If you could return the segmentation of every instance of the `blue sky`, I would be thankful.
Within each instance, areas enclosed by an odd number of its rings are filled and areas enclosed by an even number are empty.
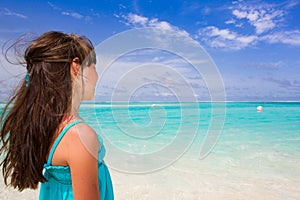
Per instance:
[[[57,1],[17,1],[1,0],[0,5],[0,45],[10,39],[14,39],[23,34],[30,32],[39,34],[49,30],[57,30],[69,33],[73,32],[85,35],[96,45],[119,33],[136,28],[152,27],[167,30],[173,30],[186,35],[199,43],[211,57],[220,72],[225,88],[227,101],[300,101],[300,0],[282,1],[184,1],[179,0],[167,1],[156,0],[142,1]],[[24,75],[24,68],[7,64],[1,56],[0,77],[0,101],[5,100],[13,87]],[[135,100],[165,100],[168,96],[168,88],[153,85],[141,87],[136,94],[143,96]],[[110,92],[103,92],[105,88],[97,87],[97,99],[106,101]],[[200,100],[208,100],[201,97],[200,84],[195,84],[195,91],[199,91]],[[140,58],[143,53],[128,56]],[[159,53],[163,52],[155,52],[156,57]],[[104,85],[108,88],[114,86]]]

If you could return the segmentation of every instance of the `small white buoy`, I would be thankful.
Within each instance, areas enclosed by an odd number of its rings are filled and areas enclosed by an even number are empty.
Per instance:
[[[152,104],[153,109],[155,106],[156,108],[156,104]]]
[[[263,108],[262,106],[257,106],[257,110],[258,112],[262,112]]]

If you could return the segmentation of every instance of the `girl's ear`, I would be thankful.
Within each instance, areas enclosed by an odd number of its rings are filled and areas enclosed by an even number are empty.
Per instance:
[[[71,75],[75,76],[75,78],[78,74],[80,70],[80,67],[79,58],[77,57],[73,59],[71,65],[70,69],[71,71]]]

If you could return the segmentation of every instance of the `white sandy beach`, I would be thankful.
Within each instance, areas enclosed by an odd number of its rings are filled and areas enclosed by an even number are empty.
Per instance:
[[[30,190],[25,190],[22,192],[20,192],[11,188],[6,187],[3,180],[2,172],[1,170],[0,183],[0,200],[34,200],[38,199],[38,191]]]
[[[259,163],[236,162],[230,159],[219,160],[219,165],[211,165],[211,161],[208,157],[206,160],[192,160],[187,164],[185,159],[181,159],[171,166],[155,173],[139,175],[126,174],[111,170],[115,193],[115,200],[137,200],[158,199],[167,200],[171,199],[178,200],[220,200],[237,200],[258,199],[279,200],[286,199],[295,200],[300,198],[300,187],[299,172],[295,171],[295,175],[293,178],[288,174],[279,174],[274,176],[274,172],[267,172],[272,168]],[[27,190],[21,193],[5,187],[1,177],[0,184],[0,199],[19,200],[29,200],[38,199],[38,191]],[[224,169],[219,167],[224,165]]]

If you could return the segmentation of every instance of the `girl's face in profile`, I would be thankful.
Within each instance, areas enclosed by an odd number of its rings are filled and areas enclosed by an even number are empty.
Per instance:
[[[98,78],[98,75],[96,69],[96,65],[94,64],[92,64],[89,66],[84,67],[83,72],[84,89],[84,93],[83,100],[92,100],[94,97],[95,89]]]

